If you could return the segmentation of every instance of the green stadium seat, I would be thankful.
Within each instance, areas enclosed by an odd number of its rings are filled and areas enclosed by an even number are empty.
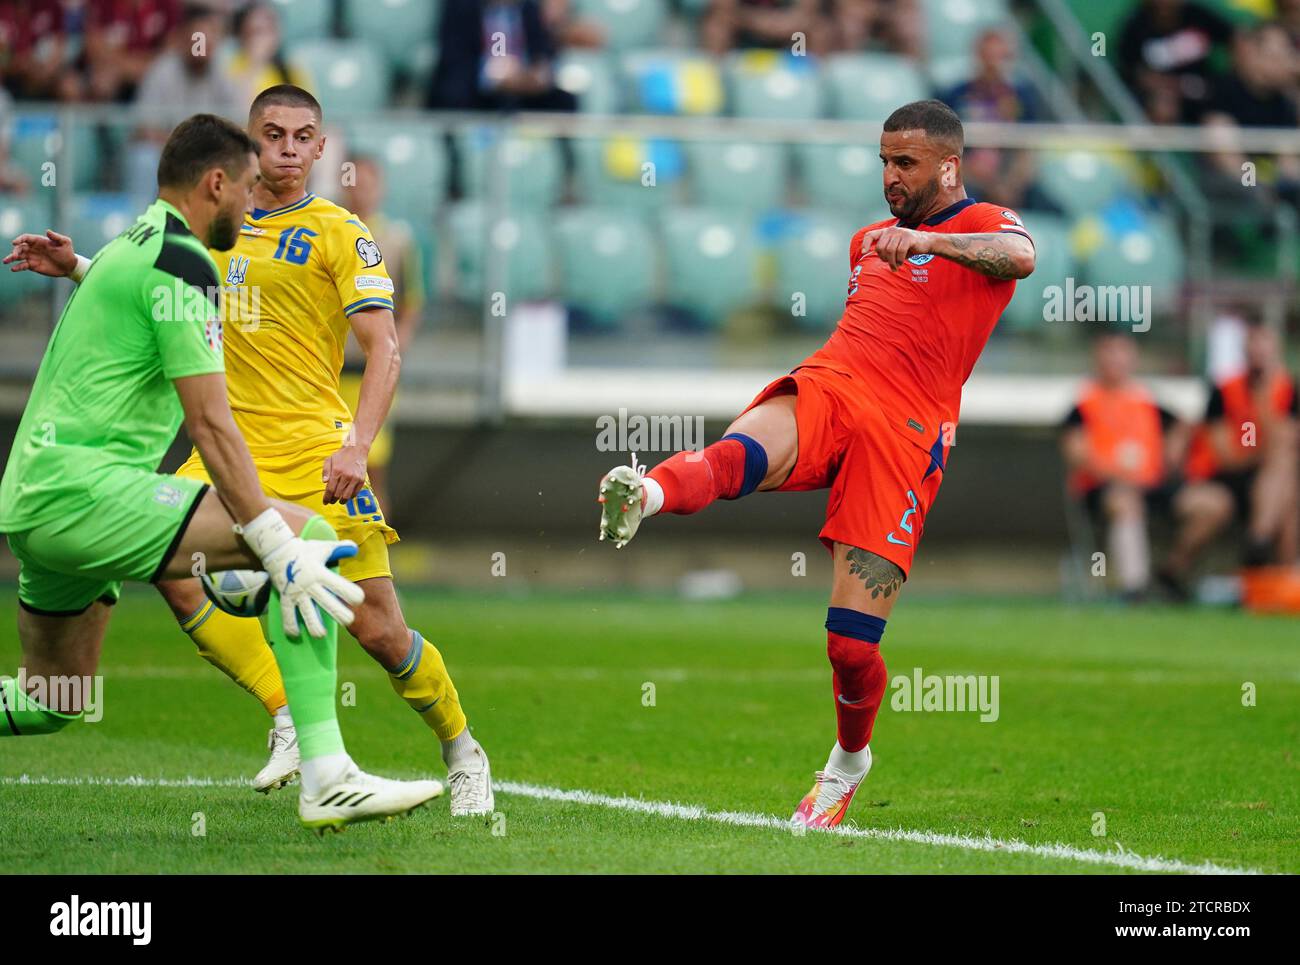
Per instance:
[[[700,205],[758,210],[775,207],[783,202],[786,189],[788,162],[786,145],[774,142],[710,141],[688,141],[684,147],[687,159],[694,201]]]
[[[900,105],[929,96],[929,89],[917,67],[910,60],[897,55],[882,53],[838,54],[827,58],[824,72],[828,87],[831,113],[834,117],[880,123]]]
[[[921,0],[928,56],[932,60],[953,56],[969,55],[978,34],[989,27],[1012,23],[1012,18],[1005,0]]]
[[[860,144],[835,144],[801,143],[794,146],[799,183],[811,206],[825,208],[850,208],[863,224],[889,217],[888,209],[883,197],[883,177],[878,144],[865,142]]]
[[[1147,215],[1143,223],[1117,232],[1109,232],[1104,241],[1093,250],[1087,261],[1085,276],[1093,286],[1121,286],[1134,285],[1151,286],[1153,297],[1158,305],[1167,305],[1176,295],[1185,273],[1185,256],[1181,239],[1174,223],[1167,215]]]
[[[465,194],[471,198],[488,198],[497,188],[492,167],[494,152],[499,150],[501,171],[510,205],[532,208],[546,208],[556,203],[563,188],[563,165],[558,142],[548,136],[535,134],[519,129],[503,137],[501,128],[487,125],[463,129],[454,136],[461,166],[462,182]]]
[[[1068,276],[1081,281],[1079,270],[1072,252],[1071,230],[1068,221],[1058,215],[1034,211],[1019,211],[1022,220],[1035,241],[1036,263],[1034,272],[1027,278],[1017,281],[1016,290],[1001,319],[1000,326],[1012,331],[1029,332],[1046,332],[1049,327],[1043,316],[1045,302],[1043,293],[1050,285],[1064,289]]]
[[[320,101],[327,119],[334,120],[359,117],[386,107],[390,92],[390,71],[387,59],[368,42],[355,40],[319,39],[294,43],[289,49],[289,60],[303,68],[314,81],[314,93]]]
[[[279,15],[282,36],[289,43],[327,37],[331,32],[332,4],[321,0],[273,0],[272,6]]]
[[[348,147],[350,156],[364,155],[373,157],[381,163],[385,172],[386,193],[384,209],[392,215],[413,222],[431,223],[436,209],[446,195],[448,171],[445,148],[438,130],[429,125],[386,121],[365,121],[348,124]]]
[[[651,302],[656,275],[654,265],[655,241],[643,217],[613,208],[574,207],[558,210],[555,219],[555,232],[561,290],[565,301],[589,312],[597,323],[607,327],[616,326],[622,317]]]
[[[574,0],[573,7],[574,14],[581,18],[598,22],[606,31],[606,45],[613,50],[624,50],[650,46],[657,42],[667,16],[667,0]]]
[[[458,298],[473,304],[481,304],[497,290],[505,292],[507,310],[512,303],[545,297],[551,290],[549,258],[554,247],[541,213],[534,211],[514,211],[492,221],[480,202],[468,201],[451,206],[446,217],[456,276],[455,293]]]
[[[1039,185],[1055,202],[1068,212],[1078,214],[1091,213],[1122,196],[1136,196],[1141,193],[1137,180],[1136,165],[1129,156],[1082,150],[1045,151],[1039,158],[1037,168]]]
[[[758,283],[758,255],[753,218],[743,212],[693,207],[668,207],[661,212],[662,246],[667,268],[667,301],[676,306],[690,310],[706,325],[719,328],[732,312],[756,301],[755,293]]]
[[[712,58],[700,53],[670,49],[635,50],[623,55],[622,66],[627,85],[629,106],[634,110],[645,113],[711,116],[720,114],[725,106],[725,90],[718,65]]]
[[[833,329],[843,311],[849,277],[849,248],[854,232],[863,226],[850,217],[838,212],[796,211],[776,246],[777,272],[775,300],[778,308],[785,312],[792,312],[796,309],[795,294],[802,294],[803,315],[792,315],[796,326],[810,331],[827,332]]]
[[[69,232],[79,253],[91,258],[106,244],[131,225],[140,213],[135,207],[128,195],[116,193],[85,193],[75,195],[72,200]]]
[[[22,233],[43,233],[48,227],[61,228],[52,223],[51,201],[53,192],[35,186],[32,191],[24,195],[0,194],[0,237],[7,241]],[[52,279],[28,271],[12,273],[6,265],[0,275],[0,295],[8,302],[28,295],[49,293],[53,287]]]
[[[743,117],[782,119],[809,119],[819,117],[823,111],[823,91],[816,63],[805,57],[794,57],[785,52],[755,50],[735,53],[727,61],[725,71],[732,114]]]
[[[678,200],[685,173],[685,153],[676,141],[614,134],[603,138],[577,138],[572,140],[575,166],[575,183],[583,201],[594,205],[642,210],[653,209]],[[645,183],[653,174],[653,185]]]
[[[345,21],[351,36],[370,43],[393,65],[402,72],[416,72],[430,69],[433,62],[438,20],[441,6],[439,0],[346,0],[344,10]]]
[[[561,53],[557,60],[555,72],[557,86],[578,98],[578,108],[583,113],[606,114],[618,113],[620,104],[619,87],[616,70],[610,57],[605,53],[582,50],[568,50]]]

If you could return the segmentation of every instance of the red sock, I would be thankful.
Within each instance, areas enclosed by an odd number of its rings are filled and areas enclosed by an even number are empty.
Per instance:
[[[833,668],[833,682],[839,744],[845,751],[856,752],[866,746],[870,739],[874,722],[886,688],[887,670],[878,643],[872,643],[828,631],[828,655]]]
[[[692,451],[678,452],[646,474],[660,484],[664,494],[664,501],[660,512],[686,515],[698,512],[717,499],[733,499],[740,495],[744,483],[746,454],[745,446],[737,439],[728,438],[708,446],[702,452]]]

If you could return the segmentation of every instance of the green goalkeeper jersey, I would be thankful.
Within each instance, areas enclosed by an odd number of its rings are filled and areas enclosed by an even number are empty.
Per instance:
[[[137,221],[98,253],[65,307],[41,363],[0,484],[0,532],[13,533],[31,529],[96,500],[96,483],[109,479],[118,466],[156,470],[184,419],[172,379],[224,371],[216,263],[176,208],[161,199],[154,202]]]

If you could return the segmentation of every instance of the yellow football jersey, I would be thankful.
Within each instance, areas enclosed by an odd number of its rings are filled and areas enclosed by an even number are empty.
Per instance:
[[[347,210],[311,193],[300,201],[272,210],[256,209],[247,215],[235,247],[227,252],[212,251],[225,286],[224,347],[229,400],[237,424],[254,455],[286,455],[339,447],[353,416],[339,393],[339,378],[351,313],[370,308],[393,308],[394,286],[369,228]]]

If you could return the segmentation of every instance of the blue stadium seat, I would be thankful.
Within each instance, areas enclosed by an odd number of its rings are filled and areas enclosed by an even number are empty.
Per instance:
[[[303,68],[316,84],[313,92],[321,102],[327,121],[359,117],[387,106],[390,93],[390,69],[387,59],[368,42],[356,40],[317,39],[294,43],[289,49],[290,60]]]
[[[287,43],[327,37],[331,30],[332,4],[321,0],[273,0],[273,6],[279,16],[281,25],[281,35]]]
[[[574,0],[572,7],[575,14],[581,18],[598,22],[606,31],[606,44],[610,49],[619,50],[651,46],[658,41],[667,15],[667,0]]]
[[[720,327],[732,312],[755,302],[758,283],[758,254],[753,216],[743,212],[693,207],[668,207],[661,212],[660,221],[667,272],[667,299],[671,304],[692,311],[705,325]]]
[[[1141,193],[1135,161],[1128,155],[1083,150],[1044,151],[1039,157],[1037,168],[1039,185],[1055,202],[1068,212],[1079,214],[1091,213],[1122,197],[1138,197]]]
[[[713,59],[700,53],[670,49],[630,51],[623,56],[622,65],[627,84],[628,104],[636,111],[653,114],[710,116],[720,114],[725,106],[725,92],[720,70]]]
[[[563,186],[563,167],[558,142],[547,136],[518,131],[503,137],[501,127],[485,125],[460,130],[455,136],[465,193],[472,198],[487,198],[496,189],[495,174],[491,167],[494,150],[498,150],[508,198],[512,205],[536,209],[549,207],[557,202]]]
[[[615,133],[609,136],[577,138],[572,141],[576,171],[575,182],[584,202],[596,205],[643,210],[655,208],[679,200],[686,173],[685,154],[678,142],[664,139],[635,137]]]
[[[817,63],[810,57],[796,57],[785,52],[754,50],[735,53],[728,58],[725,68],[731,113],[743,117],[787,119],[809,119],[818,117],[823,113],[824,97]]]
[[[1086,278],[1093,286],[1151,286],[1153,297],[1158,305],[1168,305],[1177,294],[1185,274],[1185,252],[1175,224],[1169,216],[1146,213],[1140,221],[1119,227],[1107,227],[1105,240],[1093,250],[1087,260]]]
[[[883,53],[839,54],[827,58],[825,72],[829,93],[831,111],[834,117],[880,123],[901,104],[928,97],[928,87],[916,65],[904,57]]]
[[[686,141],[685,148],[694,200],[700,205],[760,210],[777,206],[783,202],[786,191],[788,161],[786,145],[780,142]]]
[[[491,219],[481,203],[469,200],[452,206],[447,213],[447,224],[456,274],[455,292],[457,297],[472,304],[481,304],[497,291],[505,292],[507,309],[511,303],[545,297],[551,290],[550,258],[554,249],[546,221],[537,211],[513,211],[495,220]]]
[[[561,291],[565,301],[590,313],[598,324],[611,328],[631,312],[648,304],[652,298],[656,274],[654,262],[657,246],[645,221],[641,216],[613,208],[569,207],[557,211],[555,225]]]
[[[557,86],[578,98],[578,109],[584,113],[605,114],[617,113],[620,107],[619,84],[615,67],[610,56],[602,52],[579,50],[565,50],[558,56],[555,72]]]
[[[1016,290],[1003,315],[1000,325],[1012,331],[1050,333],[1050,323],[1044,321],[1045,290],[1050,287],[1065,288],[1067,277],[1075,277],[1076,282],[1082,281],[1076,260],[1073,255],[1070,224],[1066,219],[1054,214],[1035,211],[1019,211],[1022,220],[1034,240],[1036,255],[1035,271],[1028,278],[1017,281]]]
[[[1006,0],[921,0],[928,56],[933,60],[956,56],[969,55],[978,34],[989,27],[1011,23],[1012,19]]]
[[[135,207],[128,195],[116,193],[84,193],[73,196],[68,234],[73,238],[77,252],[90,257],[132,224],[140,213]]]

